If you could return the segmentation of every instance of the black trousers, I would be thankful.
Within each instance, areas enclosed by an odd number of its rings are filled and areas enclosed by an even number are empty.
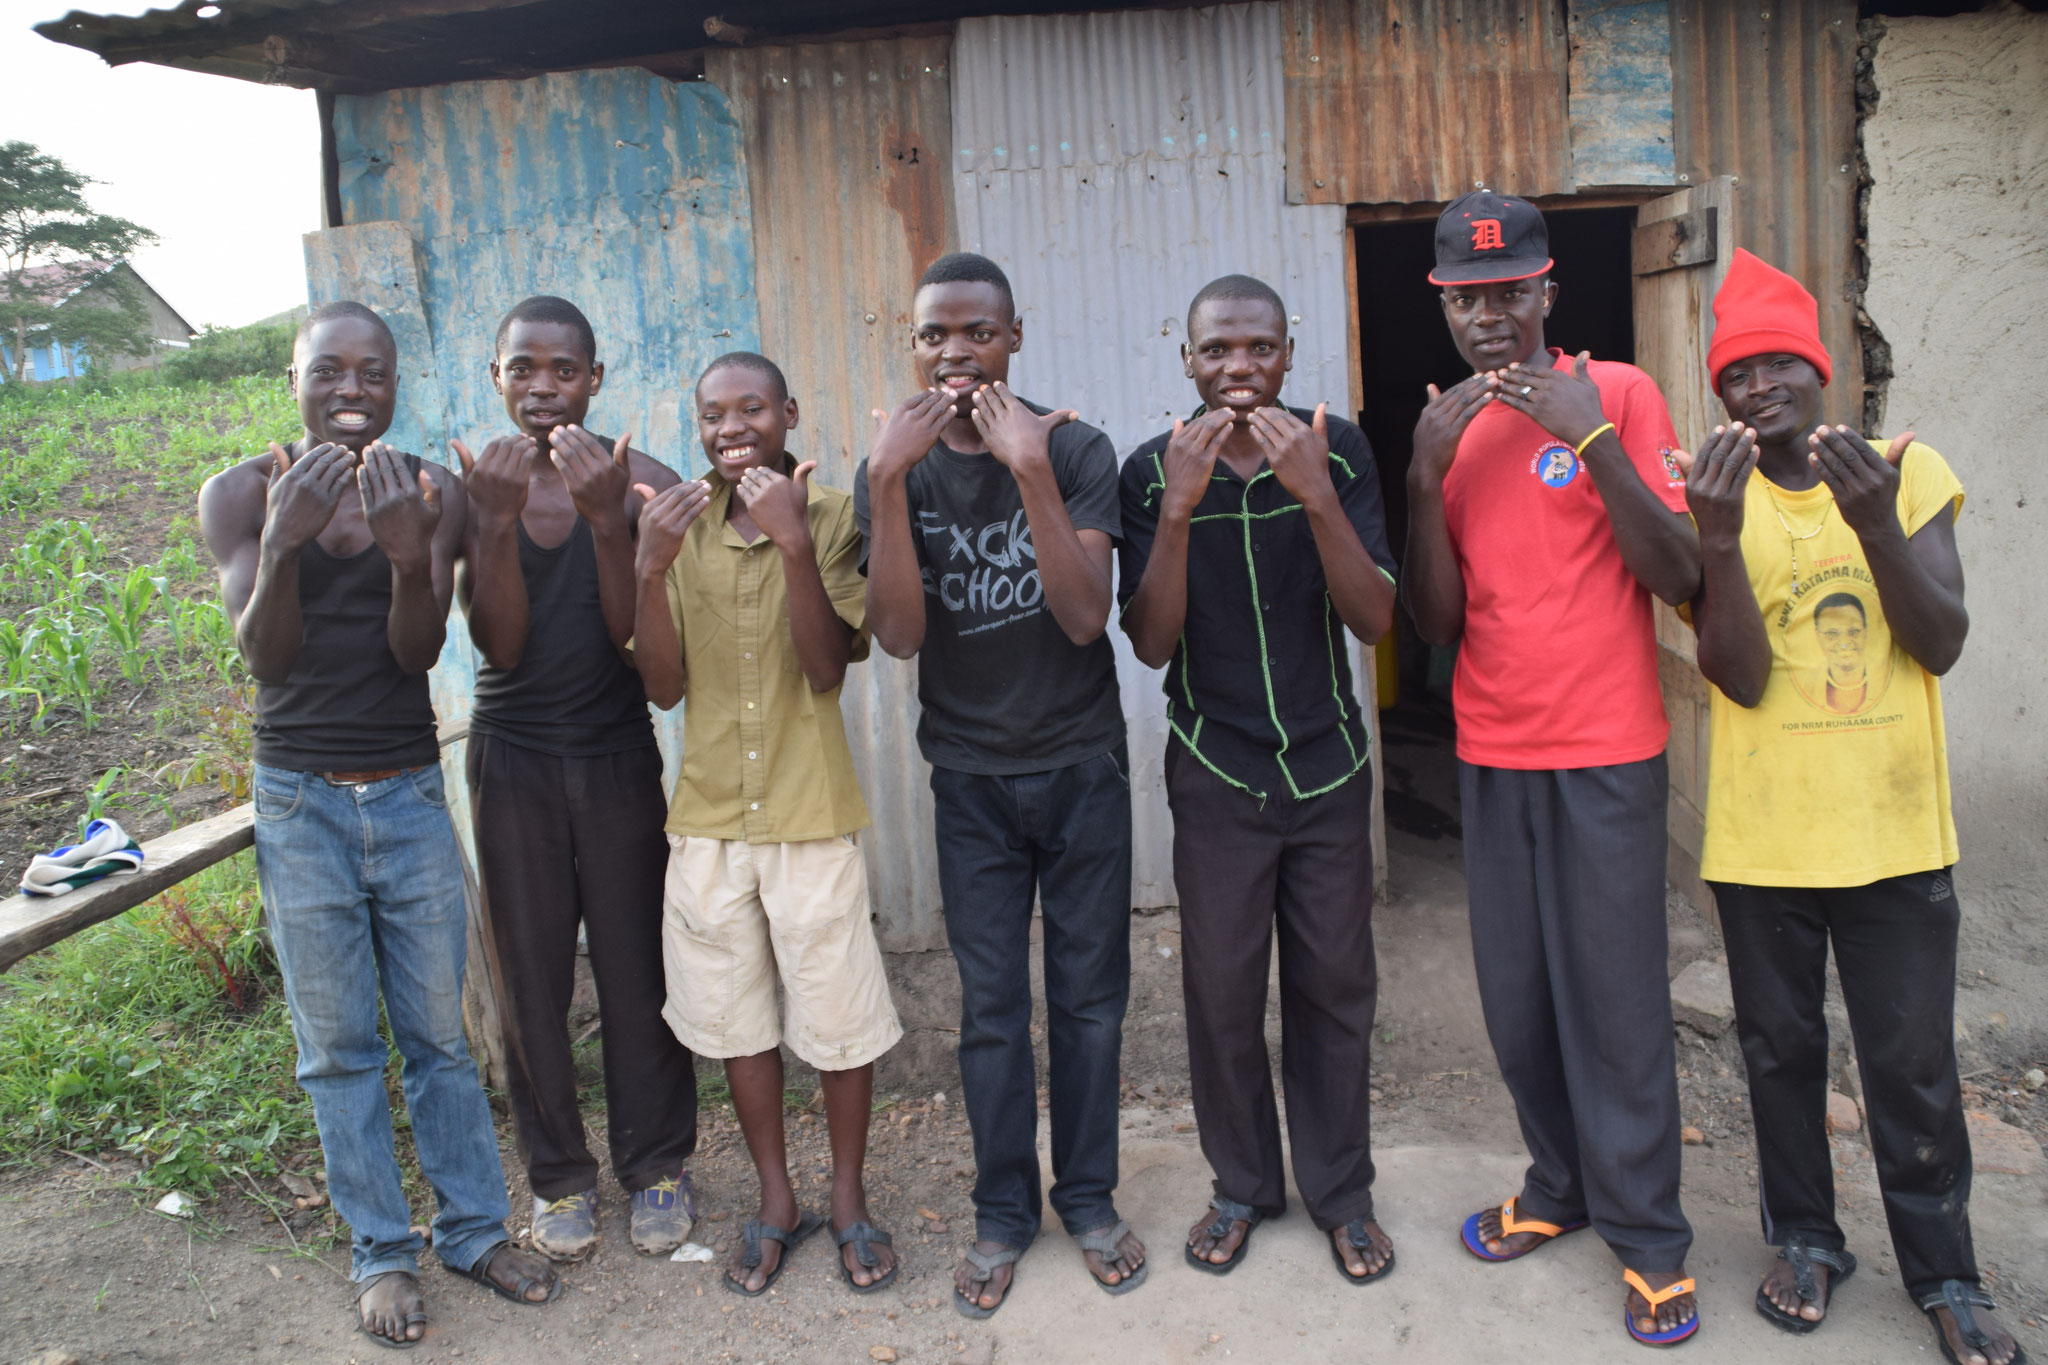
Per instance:
[[[1829,1045],[1823,1010],[1826,958],[1832,941],[1864,1091],[1869,1136],[1904,1287],[1916,1297],[1949,1279],[1978,1280],[1968,1213],[1972,1166],[1959,1084],[1953,1029],[1959,907],[1946,869],[1888,878],[1861,887],[1812,889],[1713,883],[1726,947],[1758,1141],[1761,1214],[1765,1239],[1773,1245],[1798,1232],[1815,1246],[1839,1251],[1845,1240],[1836,1219],[1830,1153],[1824,1127]]]
[[[1164,766],[1174,826],[1173,867],[1180,904],[1184,981],[1193,1099],[1201,1147],[1215,1174],[1214,1193],[1273,1216],[1286,1209],[1280,1134],[1265,1029],[1270,957],[1277,927],[1284,1086],[1295,1181],[1317,1228],[1327,1230],[1373,1215],[1369,1096],[1371,1035],[1378,998],[1372,923],[1371,777],[1363,772],[1335,790],[1306,800],[1258,799],[1230,785],[1170,737]]]
[[[1667,766],[1662,754],[1634,763],[1565,770],[1516,770],[1459,764],[1473,951],[1487,1028],[1532,1158],[1517,1207],[1523,1215],[1563,1225],[1587,1218],[1627,1268],[1646,1273],[1680,1270],[1693,1237],[1679,1199],[1681,1155],[1665,909]]]
[[[505,1003],[510,1099],[518,1145],[534,1194],[553,1200],[594,1187],[598,1168],[585,1140],[566,1018],[573,991],[578,923],[584,923],[600,1006],[609,1145],[614,1174],[629,1193],[676,1175],[696,1144],[696,1097],[693,1059],[663,1020],[662,892],[667,853],[660,753],[654,746],[595,757],[562,757],[527,749],[491,735],[471,734],[466,763],[481,886],[509,998]]]
[[[1041,1226],[1034,1047],[1031,1038],[1030,933],[1034,890],[1042,906],[1053,1208],[1071,1236],[1116,1223],[1114,1196],[1119,1177],[1120,1050],[1130,979],[1131,814],[1126,750],[1121,743],[1113,750],[1065,768],[1018,775],[971,774],[934,766],[931,773],[938,866],[948,941],[958,966],[962,991],[959,1061],[976,1165],[977,1238],[1028,1248]]]

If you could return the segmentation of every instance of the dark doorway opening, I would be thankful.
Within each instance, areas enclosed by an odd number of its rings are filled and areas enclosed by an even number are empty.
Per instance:
[[[1387,514],[1389,545],[1397,560],[1405,554],[1408,525],[1406,478],[1412,455],[1412,432],[1427,400],[1426,385],[1450,386],[1470,373],[1451,340],[1438,303],[1440,291],[1426,281],[1434,259],[1434,218],[1419,221],[1361,224],[1355,230],[1363,406],[1359,421],[1376,455]],[[1407,848],[1455,858],[1460,838],[1449,687],[1453,653],[1423,645],[1404,607],[1395,618],[1399,700],[1382,714],[1385,808],[1392,854]],[[1545,211],[1559,296],[1545,328],[1547,342],[1571,355],[1583,349],[1604,360],[1634,361],[1633,280],[1630,265],[1633,206]]]

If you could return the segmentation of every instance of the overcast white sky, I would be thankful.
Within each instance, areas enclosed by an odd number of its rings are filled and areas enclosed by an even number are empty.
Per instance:
[[[87,190],[94,207],[153,229],[161,240],[136,256],[136,268],[193,326],[244,324],[306,301],[302,234],[319,226],[319,142],[313,93],[138,63],[112,68],[81,49],[44,40],[30,25],[79,7],[93,13],[137,13],[147,5],[129,0],[0,0],[0,140],[30,141],[100,183]]]

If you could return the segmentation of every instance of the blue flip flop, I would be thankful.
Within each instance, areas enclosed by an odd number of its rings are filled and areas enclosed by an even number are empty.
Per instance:
[[[1481,1210],[1468,1217],[1461,1229],[1461,1239],[1466,1250],[1481,1260],[1494,1263],[1510,1261],[1531,1253],[1555,1238],[1589,1227],[1589,1220],[1583,1219],[1567,1225],[1558,1225],[1539,1220],[1518,1218],[1515,1213],[1517,1196],[1506,1201],[1499,1209],[1503,1237],[1524,1232],[1539,1234],[1547,1240],[1521,1251],[1508,1254],[1496,1254],[1488,1251],[1478,1230],[1480,1221],[1488,1210]]]
[[[1624,1304],[1624,1325],[1630,1336],[1639,1343],[1659,1347],[1673,1346],[1689,1339],[1698,1333],[1701,1320],[1697,1307],[1691,1320],[1665,1331],[1645,1333],[1636,1326],[1633,1315]],[[1624,1270],[1624,1282],[1644,1299],[1652,1311],[1668,1300],[1695,1291],[1695,1281],[1690,1278],[1681,1279],[1661,1290],[1651,1290],[1639,1274],[1632,1270]]]

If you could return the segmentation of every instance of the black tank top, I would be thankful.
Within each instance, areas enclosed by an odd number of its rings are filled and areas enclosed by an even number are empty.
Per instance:
[[[301,551],[299,578],[302,642],[288,679],[280,684],[258,684],[254,733],[256,761],[267,766],[303,772],[356,772],[429,765],[438,762],[437,728],[426,673],[407,674],[400,669],[387,640],[387,620],[391,602],[391,568],[386,554],[374,544],[352,557],[335,557],[313,542]],[[418,457],[408,457],[416,473]]]
[[[646,697],[639,674],[622,660],[607,631],[602,611],[593,531],[579,515],[566,541],[550,549],[535,544],[521,522],[516,524],[519,560],[528,598],[529,629],[519,665],[507,671],[479,662],[470,729],[520,746],[559,756],[593,756],[630,750],[655,743]]]

